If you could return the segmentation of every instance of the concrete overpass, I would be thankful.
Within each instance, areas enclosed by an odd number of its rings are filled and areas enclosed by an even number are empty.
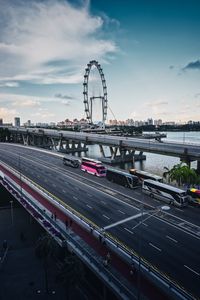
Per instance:
[[[75,132],[45,129],[29,128],[17,128],[13,127],[8,129],[11,134],[12,138],[15,142],[20,141],[25,145],[35,145],[58,150],[66,153],[75,152],[87,151],[87,146],[91,144],[98,144],[102,155],[102,161],[112,163],[129,161],[134,159],[146,159],[142,152],[147,152],[169,156],[179,157],[183,161],[184,161],[190,165],[190,161],[197,161],[198,170],[200,171],[200,149],[199,145],[195,145],[184,143],[175,143],[165,142],[161,143],[157,141],[153,141],[127,137],[93,134],[82,132]],[[110,152],[110,156],[106,157],[104,150],[104,146],[109,146]],[[135,154],[137,150],[139,154]]]
[[[195,235],[190,233],[186,234],[182,227],[185,220],[179,218],[174,219],[172,226],[167,222],[169,217],[172,222],[172,215],[164,215],[162,220],[158,218],[151,218],[150,224],[146,223],[144,228],[139,227],[133,230],[135,224],[133,219],[128,221],[124,227],[120,225],[106,230],[105,235],[102,236],[102,229],[115,222],[130,216],[136,215],[140,209],[141,201],[140,192],[130,190],[130,196],[124,195],[125,191],[118,193],[116,189],[111,188],[111,183],[102,178],[97,178],[83,173],[79,170],[72,170],[63,166],[60,154],[52,153],[38,149],[5,143],[0,145],[0,151],[1,161],[0,165],[2,182],[25,208],[40,222],[43,227],[55,237],[61,245],[69,247],[90,266],[93,271],[98,273],[102,280],[113,288],[121,299],[133,299],[138,286],[137,282],[138,274],[141,273],[141,293],[147,292],[147,286],[154,286],[152,296],[152,290],[146,294],[151,299],[194,299],[181,286],[199,295],[198,283],[199,279],[198,269],[199,261],[198,249],[199,237],[198,231]],[[107,269],[101,265],[109,248],[112,257],[111,264]],[[134,263],[136,274],[130,278],[131,263]],[[191,208],[192,220],[196,218],[194,216],[195,210]],[[142,247],[138,246],[138,236],[142,237],[140,241]],[[56,220],[50,217],[56,212]],[[150,205],[143,204],[148,210]],[[130,203],[124,202],[128,199]],[[162,295],[158,294],[162,291]]]

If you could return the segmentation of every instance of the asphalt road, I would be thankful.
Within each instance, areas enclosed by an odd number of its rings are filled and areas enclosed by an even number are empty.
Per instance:
[[[142,194],[140,189],[135,190],[131,190],[121,187],[102,178],[97,178],[91,175],[83,173],[78,169],[73,169],[69,167],[63,166],[61,158],[49,154],[24,147],[15,146],[11,144],[0,144],[0,159],[16,169],[21,170],[22,173],[58,197],[79,212],[95,223],[100,227],[104,227],[118,221],[134,215],[138,213],[138,208],[126,203],[119,199],[117,191],[154,205],[162,204],[154,200],[147,196]],[[200,238],[191,235],[186,232],[155,217],[151,217],[138,227],[134,228],[138,223],[140,219],[130,221],[117,226],[109,230],[112,235],[116,237],[129,247],[137,252],[152,264],[165,273],[194,295],[200,297],[200,253],[199,248],[200,242]],[[188,207],[183,210],[172,208],[172,212],[182,218],[193,222],[199,225],[199,209]],[[91,185],[87,179],[103,184],[103,191]],[[112,195],[107,193],[108,186],[113,189]]]

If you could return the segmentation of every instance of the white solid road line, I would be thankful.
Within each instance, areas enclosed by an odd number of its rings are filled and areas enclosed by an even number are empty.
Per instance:
[[[105,218],[110,220],[111,219],[107,216],[103,214],[103,218],[104,216]]]
[[[166,238],[167,238],[176,243],[178,243],[178,241],[167,235],[166,234]]]
[[[155,244],[150,243],[148,244],[157,250],[161,252],[162,250],[154,245]]]
[[[132,231],[127,228],[124,228],[124,230],[126,230],[128,232],[132,234],[134,234]]]
[[[120,210],[117,211],[121,213],[121,214],[125,214],[126,213]]]
[[[197,272],[191,268],[186,265],[183,266],[195,274],[199,276],[200,276],[200,273]]]
[[[93,208],[91,206],[87,204],[86,206],[91,209]]]

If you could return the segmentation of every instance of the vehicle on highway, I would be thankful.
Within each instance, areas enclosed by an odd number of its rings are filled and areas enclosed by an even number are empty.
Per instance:
[[[144,181],[142,180],[149,179],[157,181],[162,182],[163,182],[163,178],[160,176],[153,174],[150,173],[145,171],[134,169],[129,169],[129,173],[138,177],[141,183]]]
[[[191,188],[187,190],[187,194],[189,199],[189,202],[195,205],[196,205],[200,206],[200,190],[195,188]]]
[[[188,197],[186,191],[180,189],[154,180],[153,180],[148,179],[143,181],[142,190],[145,193],[149,195],[153,198],[156,198],[163,201],[167,202],[168,204],[172,204],[178,207],[183,207],[187,205],[188,203]]]
[[[139,180],[137,176],[132,175],[128,173],[117,169],[109,168],[108,167],[106,174],[106,178],[110,181],[114,182],[123,186],[131,188],[137,188],[139,185]]]
[[[69,156],[64,156],[63,159],[63,164],[67,166],[70,166],[74,168],[78,168],[80,166],[80,162],[78,158],[71,155],[67,155]]]
[[[100,161],[83,157],[85,158],[82,158],[81,166],[81,170],[94,175],[100,177],[105,177],[106,175],[106,169],[104,165]]]

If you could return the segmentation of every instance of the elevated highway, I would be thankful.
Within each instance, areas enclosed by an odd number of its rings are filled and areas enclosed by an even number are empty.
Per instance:
[[[37,145],[36,140],[40,140],[40,146],[58,149],[65,152],[71,151],[86,151],[89,144],[99,144],[102,155],[102,159],[106,160],[103,146],[109,146],[111,155],[110,156],[108,162],[114,162],[118,155],[122,161],[129,157],[129,158],[133,159],[136,151],[138,151],[141,157],[143,152],[147,152],[164,155],[178,157],[189,164],[192,161],[197,161],[198,165],[198,169],[200,169],[200,149],[199,145],[193,145],[185,143],[183,144],[179,143],[159,142],[135,138],[107,135],[93,134],[82,132],[74,132],[45,129],[29,128],[12,128],[8,128],[13,137],[14,141],[20,141],[27,145]],[[72,146],[68,146],[70,142]]]
[[[75,211],[78,215],[83,217],[82,222],[88,221],[90,234],[99,238],[98,230],[121,219],[134,215],[138,213],[138,207],[135,203],[139,203],[144,200],[147,210],[150,199],[144,195],[144,199],[139,190],[134,191],[116,188],[116,186],[105,179],[95,178],[86,174],[81,174],[79,170],[74,170],[63,167],[61,158],[47,153],[25,147],[8,144],[0,144],[0,156],[2,162],[18,171],[36,185],[49,192],[53,197],[53,201],[62,201],[71,211]],[[126,253],[122,255],[124,260],[130,265],[131,259],[127,259],[127,252],[131,255],[136,267],[138,254],[142,257],[142,275],[147,264],[152,272],[156,270],[163,276],[170,277],[172,286],[176,282],[178,286],[182,286],[188,293],[188,298],[176,298],[174,293],[171,299],[194,299],[200,297],[199,290],[200,276],[200,272],[199,268],[200,264],[198,252],[200,239],[198,235],[192,234],[176,225],[157,217],[153,217],[134,230],[133,229],[137,223],[135,219],[120,226],[113,228],[107,232],[107,239],[111,238],[117,247],[110,249],[114,254],[117,248],[118,253]],[[198,214],[191,208],[191,219],[198,219]],[[57,216],[57,221],[65,221],[63,216],[58,211]],[[176,211],[182,216],[182,211]],[[113,264],[115,259],[113,253]],[[130,268],[127,264],[127,271]],[[155,274],[151,274],[154,279]],[[195,297],[189,296],[191,293]],[[154,299],[159,299],[154,296]],[[127,199],[131,201],[125,201]]]

